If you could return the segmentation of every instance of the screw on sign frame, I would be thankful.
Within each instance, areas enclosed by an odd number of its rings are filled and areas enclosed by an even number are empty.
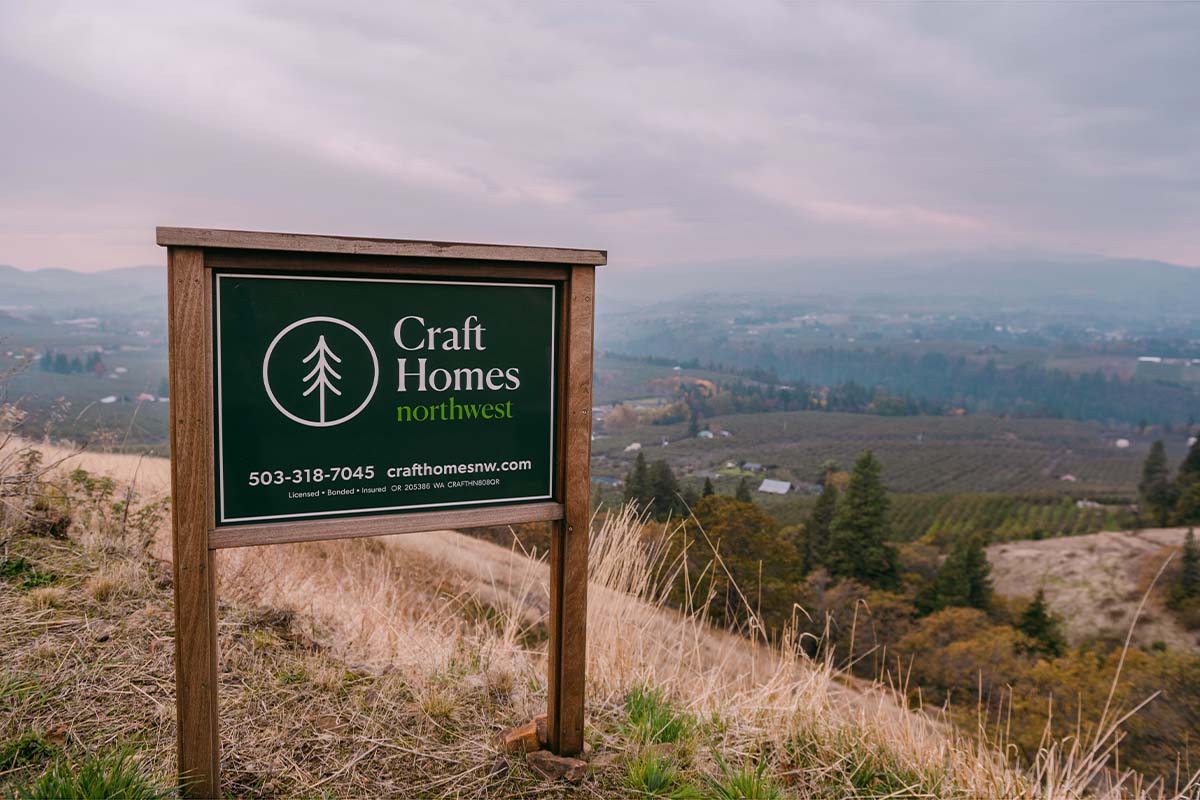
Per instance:
[[[547,725],[551,751],[568,756],[583,751],[590,437],[595,268],[607,263],[607,251],[159,227],[156,242],[168,248],[173,529],[178,770],[185,793],[198,798],[220,796],[215,553],[222,548],[546,521],[553,522],[550,557],[550,623]],[[552,494],[546,501],[443,506],[434,510],[261,522],[231,526],[217,526],[214,381],[214,271],[245,270],[291,276],[377,276],[384,278],[465,279],[486,287],[491,279],[553,286],[554,310],[552,359]],[[342,370],[327,345],[315,348],[308,368],[321,364],[307,381],[322,394],[317,427],[326,422],[325,394]]]

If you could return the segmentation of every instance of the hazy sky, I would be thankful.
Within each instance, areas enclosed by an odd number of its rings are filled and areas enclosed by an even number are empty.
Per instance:
[[[0,2],[0,263],[89,269],[163,262],[152,228],[162,224],[608,248],[613,263],[634,266],[694,261],[882,256],[981,250],[1096,253],[1200,264],[1200,4],[831,5],[679,2],[581,5],[561,3],[220,2]]]

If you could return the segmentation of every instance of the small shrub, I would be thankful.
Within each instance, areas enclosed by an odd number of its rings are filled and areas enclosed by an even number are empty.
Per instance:
[[[22,800],[58,800],[80,798],[104,798],[114,800],[163,800],[174,796],[174,792],[157,785],[144,766],[123,753],[114,753],[84,760],[75,768],[65,760],[56,761],[50,769],[28,786],[18,791],[16,796]]]
[[[79,526],[105,547],[119,546],[126,549],[138,547],[145,551],[152,543],[155,532],[166,517],[170,504],[166,498],[144,503],[132,487],[119,495],[113,478],[105,476],[95,476],[80,467],[72,471],[68,477],[66,502],[79,521]]]
[[[25,520],[23,528],[25,533],[30,536],[60,539],[66,539],[71,523],[71,517],[68,513],[54,506],[44,498],[35,501]]]
[[[626,697],[627,728],[632,735],[643,743],[679,743],[689,738],[694,728],[694,720],[688,715],[676,712],[660,690],[640,687],[631,691]]]
[[[1178,620],[1187,630],[1191,631],[1200,630],[1200,597],[1185,600],[1177,604],[1175,611]]]

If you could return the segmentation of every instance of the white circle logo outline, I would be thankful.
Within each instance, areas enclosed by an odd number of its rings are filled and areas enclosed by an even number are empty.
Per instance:
[[[327,316],[312,316],[293,322],[280,331],[271,342],[264,357],[262,374],[265,390],[273,405],[286,417],[298,423],[312,427],[331,427],[347,421],[358,415],[370,402],[378,386],[379,374],[378,358],[369,340],[358,328],[343,320]],[[325,322],[340,325],[354,333],[362,340],[371,356],[374,373],[371,387],[365,399],[354,411],[338,419],[322,422],[307,420],[297,416],[285,409],[275,396],[271,388],[268,374],[271,355],[276,346],[283,337],[294,329],[313,322]]]

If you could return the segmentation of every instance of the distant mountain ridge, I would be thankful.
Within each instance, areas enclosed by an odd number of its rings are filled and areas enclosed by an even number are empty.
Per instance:
[[[600,271],[598,293],[601,303],[606,293],[620,304],[645,305],[687,295],[721,292],[727,296],[768,296],[775,302],[800,302],[833,298],[891,304],[946,307],[956,305],[975,310],[1032,309],[1078,313],[1109,313],[1142,317],[1169,315],[1200,316],[1200,269],[1156,261],[1075,256],[978,256],[972,257],[849,263],[806,261],[737,262],[643,270],[615,267]]]
[[[677,301],[691,296],[718,293],[733,301],[740,297],[778,302],[864,301],[883,306],[962,308],[966,310],[1032,309],[1055,312],[1145,317],[1169,315],[1200,316],[1200,269],[1155,261],[1090,257],[978,256],[972,257],[845,263],[790,260],[733,262],[637,269],[618,265],[598,270],[597,300],[600,312]],[[158,266],[141,266],[86,273],[54,268],[27,271],[0,264],[0,312],[13,308],[53,315],[95,312],[164,316],[166,308],[166,269]]]
[[[46,316],[73,316],[97,313],[166,317],[166,267],[147,266],[129,267],[97,272],[83,272],[54,268],[27,271],[0,264],[0,312]]]

